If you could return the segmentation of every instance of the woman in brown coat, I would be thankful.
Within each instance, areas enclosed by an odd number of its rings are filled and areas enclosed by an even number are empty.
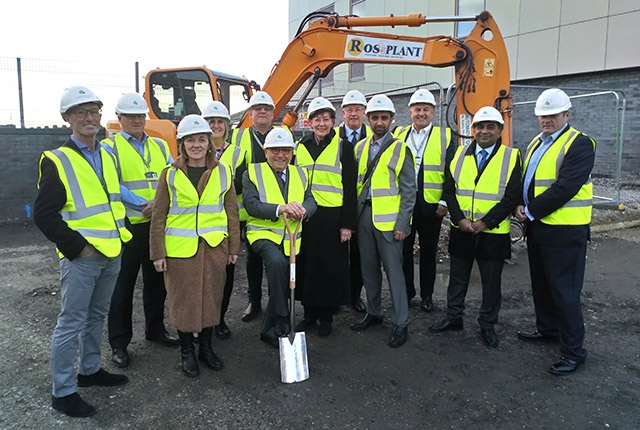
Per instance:
[[[219,323],[222,298],[226,275],[225,268],[227,264],[235,264],[238,255],[240,238],[236,195],[229,166],[218,162],[212,149],[211,131],[206,121],[198,115],[187,115],[178,126],[178,143],[181,154],[170,167],[163,171],[159,179],[152,216],[150,238],[150,255],[156,269],[164,273],[169,304],[170,320],[177,327],[181,348],[182,368],[185,374],[194,377],[200,373],[194,350],[193,333],[199,333],[199,347],[198,358],[215,371],[222,369],[223,364],[213,351],[211,344],[214,326]]]

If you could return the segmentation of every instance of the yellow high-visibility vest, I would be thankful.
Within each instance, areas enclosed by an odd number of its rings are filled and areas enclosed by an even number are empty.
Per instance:
[[[497,151],[486,164],[482,174],[476,183],[478,172],[475,155],[464,156],[470,146],[466,145],[458,148],[450,166],[450,170],[455,183],[455,193],[459,206],[465,217],[473,222],[481,219],[497,204],[501,201],[504,196],[506,187],[510,179],[520,154],[518,149],[500,145],[493,151]],[[496,228],[486,229],[484,233],[499,234],[510,234],[510,219],[506,218],[500,222]],[[456,224],[450,223],[453,227],[459,228]]]
[[[365,128],[365,135],[360,134],[359,137],[358,141],[364,140],[367,136],[372,136],[373,133],[369,125],[364,124]],[[340,126],[336,126],[338,127],[333,127],[336,132],[336,134],[340,135],[340,131],[343,127],[344,129],[346,134],[347,130],[346,127]],[[351,136],[346,135],[344,139],[350,142],[351,142]]]
[[[133,193],[147,200],[152,200],[155,196],[155,192],[160,172],[167,166],[170,154],[167,143],[161,139],[148,137],[144,143],[144,156],[119,133],[110,138],[104,139],[101,143],[111,147],[115,158],[118,175],[123,186]],[[141,213],[141,211],[125,206],[128,219],[133,225],[151,221]]]
[[[167,256],[173,258],[189,258],[197,253],[199,238],[203,238],[210,247],[217,247],[228,235],[228,220],[224,205],[225,194],[230,190],[232,183],[231,168],[222,162],[212,170],[201,197],[186,174],[181,169],[174,167],[167,167],[166,181],[168,187],[170,204],[165,227],[165,245]]]
[[[344,194],[342,180],[342,166],[340,158],[342,147],[342,142],[337,132],[333,139],[324,149],[315,161],[314,160],[304,145],[297,145],[296,161],[296,165],[306,168],[308,172],[311,189],[317,204],[324,207],[342,207]]]
[[[377,165],[370,178],[372,213],[374,226],[381,231],[393,231],[400,209],[401,198],[398,178],[408,151],[410,155],[415,169],[415,161],[411,152],[405,143],[398,139],[394,140],[380,155]],[[373,137],[371,136],[359,142],[355,148],[355,156],[358,164],[357,191],[358,196],[366,190],[364,179],[367,170],[369,151]]]
[[[288,185],[286,202],[281,192],[275,174],[267,162],[250,164],[247,169],[250,181],[256,186],[262,202],[284,205],[288,202],[295,201],[302,203],[307,189],[309,185],[306,172],[303,168],[291,165],[287,166],[286,176]],[[266,239],[278,244],[282,244],[285,255],[290,256],[290,238],[285,229],[283,217],[279,217],[277,221],[267,220],[249,215],[246,234],[247,239],[251,245],[257,240]],[[295,239],[295,253],[299,254],[302,226]],[[291,221],[290,225],[293,232],[297,224]]]
[[[79,153],[71,148],[61,147],[54,150],[43,152],[40,161],[40,165],[45,157],[51,160],[55,166],[66,193],[66,202],[60,211],[60,215],[70,228],[79,233],[97,250],[107,257],[113,258],[121,254],[122,243],[130,240],[132,236],[125,226],[125,208],[121,201],[120,190],[120,185],[113,159],[104,149],[99,150],[102,164],[103,184],[87,160]],[[58,254],[61,259],[66,257],[57,249]]]
[[[544,193],[558,178],[558,174],[567,152],[577,137],[582,133],[571,127],[562,134],[550,146],[540,160],[535,172],[533,180],[534,184],[534,197]],[[593,191],[593,185],[590,177],[588,182],[582,185],[579,191],[564,206],[539,220],[545,224],[556,225],[585,225],[591,223]],[[526,170],[532,153],[540,143],[541,133],[530,142],[527,148],[527,152],[523,170],[523,175]],[[595,152],[596,142],[590,138]]]
[[[426,202],[434,204],[439,202],[442,196],[444,185],[446,162],[446,155],[447,149],[451,143],[451,130],[448,128],[444,128],[433,126],[428,140],[425,147],[422,159],[423,179],[423,197]],[[407,136],[411,133],[412,126],[410,125],[402,129],[398,129],[394,137],[406,142]]]
[[[244,160],[245,162],[246,150],[238,145],[231,145],[225,149],[221,156],[220,161],[231,167],[232,171],[232,175],[235,179],[237,169]],[[239,221],[245,221],[249,218],[243,205],[242,193],[236,195],[237,196],[239,215]]]

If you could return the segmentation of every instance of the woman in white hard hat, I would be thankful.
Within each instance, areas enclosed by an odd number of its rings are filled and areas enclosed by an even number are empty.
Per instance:
[[[234,183],[238,201],[241,202],[242,186],[242,176],[246,168],[245,154],[246,150],[237,145],[231,145],[228,141],[230,134],[230,117],[229,112],[225,105],[219,101],[214,101],[204,108],[202,116],[207,121],[212,133],[213,150],[217,159],[230,167],[234,178]],[[220,314],[220,320],[219,324],[215,326],[215,334],[218,339],[227,339],[231,337],[231,332],[224,319],[226,313],[228,309],[233,288],[235,273],[235,263],[229,263],[226,267],[226,278]]]
[[[164,273],[169,303],[171,321],[177,328],[180,340],[183,373],[194,378],[200,372],[194,349],[193,332],[199,333],[199,349],[198,358],[215,371],[222,369],[223,364],[213,351],[211,342],[215,324],[219,324],[226,265],[237,261],[240,240],[237,201],[230,167],[216,159],[211,138],[212,133],[205,119],[197,115],[188,115],[178,124],[177,135],[180,156],[160,175],[152,217],[150,239],[150,256],[157,270]]]
[[[299,295],[305,310],[304,318],[297,326],[297,331],[303,331],[315,326],[318,319],[320,323],[319,335],[326,338],[332,331],[333,310],[337,306],[350,303],[348,242],[356,225],[356,166],[351,144],[343,143],[334,128],[335,118],[335,107],[327,100],[319,96],[311,101],[308,112],[308,116],[313,133],[302,138],[297,145],[296,164],[307,168],[313,194],[318,206],[317,213],[305,225],[299,261]]]

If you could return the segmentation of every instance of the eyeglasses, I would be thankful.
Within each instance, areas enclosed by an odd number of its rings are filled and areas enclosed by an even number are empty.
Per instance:
[[[103,110],[99,109],[78,109],[73,112],[73,114],[80,118],[86,118],[89,114],[93,117],[96,117],[101,116]]]
[[[359,106],[358,107],[354,107],[344,108],[344,111],[348,114],[355,113],[359,113],[364,112],[364,108]]]
[[[327,123],[332,121],[333,119],[329,116],[315,116],[315,117],[311,119],[311,123],[316,124]]]
[[[293,149],[291,148],[267,148],[275,154],[280,154],[287,155],[292,153]]]

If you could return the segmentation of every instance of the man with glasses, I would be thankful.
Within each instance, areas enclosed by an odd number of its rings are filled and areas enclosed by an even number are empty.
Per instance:
[[[289,307],[288,303],[290,238],[285,233],[284,215],[288,216],[293,229],[294,223],[307,219],[315,212],[317,206],[311,191],[305,168],[290,165],[295,145],[291,132],[282,128],[275,128],[267,134],[264,145],[264,151],[267,162],[249,164],[243,178],[244,205],[248,213],[246,238],[251,248],[264,262],[269,291],[269,300],[263,321],[260,338],[274,347],[278,348],[278,338],[287,335],[292,328],[289,323]],[[295,238],[296,244],[296,254],[300,249],[300,235]]]
[[[156,271],[149,257],[149,235],[150,221],[158,179],[162,170],[173,161],[167,144],[163,139],[149,137],[145,132],[146,115],[149,111],[146,101],[138,93],[125,93],[118,99],[116,106],[116,112],[122,131],[101,142],[107,150],[113,154],[121,184],[121,192],[127,215],[126,222],[127,229],[133,234],[132,240],[124,247],[120,272],[113,295],[109,312],[108,324],[109,340],[112,350],[112,361],[119,367],[126,367],[131,363],[127,348],[133,336],[132,321],[134,288],[141,267],[143,282],[143,303],[145,318],[145,335],[148,340],[171,346],[178,346],[178,339],[167,332],[164,323],[164,312],[166,292],[162,273]]]
[[[351,90],[346,93],[341,104],[344,123],[335,129],[343,142],[348,142],[352,148],[361,140],[371,135],[372,131],[364,122],[367,103],[365,96],[360,92],[356,90]],[[357,236],[354,232],[349,242],[351,304],[351,308],[356,311],[362,313],[366,312],[366,307],[361,298],[361,294],[363,283],[360,262],[360,255],[357,240]]]
[[[118,175],[112,158],[102,147],[96,136],[100,128],[102,102],[91,90],[82,86],[74,86],[64,90],[61,100],[60,111],[63,119],[71,125],[72,135],[60,148],[42,153],[40,161],[39,191],[34,206],[34,221],[46,237],[56,244],[60,260],[61,282],[61,308],[51,342],[51,368],[53,379],[52,408],[72,417],[86,417],[96,413],[96,409],[81,398],[77,392],[78,387],[125,385],[128,381],[127,376],[108,373],[100,365],[102,329],[120,268],[122,243],[131,240],[131,234],[125,227],[125,209],[121,201]],[[75,367],[76,355],[78,355],[77,381]]]
[[[351,325],[352,330],[360,331],[383,323],[383,312],[381,301],[382,276],[380,268],[382,262],[387,278],[392,300],[392,320],[394,327],[388,342],[390,347],[400,347],[406,342],[408,333],[408,304],[404,276],[402,268],[403,260],[402,251],[403,241],[411,231],[411,216],[416,196],[416,188],[414,174],[414,159],[411,151],[404,142],[393,137],[389,131],[395,114],[395,108],[391,100],[385,95],[375,95],[368,102],[366,114],[374,135],[357,143],[355,150],[356,161],[358,168],[357,194],[358,228],[362,273],[367,296],[367,313],[363,319]]]

